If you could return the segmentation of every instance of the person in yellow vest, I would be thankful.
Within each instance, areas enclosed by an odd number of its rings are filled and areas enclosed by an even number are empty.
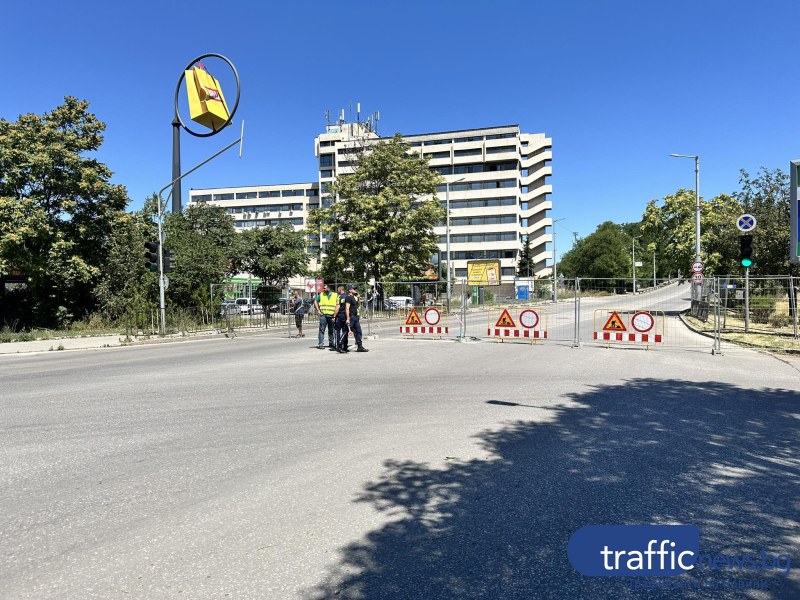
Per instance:
[[[336,347],[334,339],[334,321],[333,317],[338,301],[338,295],[329,290],[329,286],[325,284],[321,293],[317,294],[314,301],[314,305],[320,317],[318,340],[318,349],[325,349],[324,338],[326,326],[328,334],[328,348],[332,350]]]

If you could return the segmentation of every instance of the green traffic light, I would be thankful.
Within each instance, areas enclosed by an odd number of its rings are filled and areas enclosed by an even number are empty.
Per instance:
[[[746,268],[751,266],[753,263],[753,261],[749,258],[745,258],[741,259],[741,265]]]

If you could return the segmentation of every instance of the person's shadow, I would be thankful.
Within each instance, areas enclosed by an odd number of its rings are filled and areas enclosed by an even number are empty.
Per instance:
[[[800,397],[796,391],[769,389],[751,391],[724,384],[642,379],[571,396],[578,404],[554,409],[556,418],[544,423],[518,421],[498,431],[488,431],[477,436],[494,458],[448,463],[443,469],[403,459],[388,460],[381,480],[369,483],[355,501],[368,503],[387,515],[392,522],[341,549],[341,559],[318,586],[306,592],[306,598],[391,599],[489,599],[662,597],[667,598],[800,598],[798,573],[721,572],[702,568],[676,578],[660,578],[655,582],[683,582],[684,589],[636,590],[633,578],[583,577],[568,562],[566,547],[571,534],[587,524],[693,524],[701,531],[701,552],[739,554],[763,550],[800,559],[798,512]],[[755,579],[768,587],[755,593],[733,589]],[[508,402],[489,400],[499,410],[509,410]]]

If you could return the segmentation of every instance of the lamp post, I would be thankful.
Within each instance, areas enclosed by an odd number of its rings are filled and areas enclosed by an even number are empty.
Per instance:
[[[639,237],[632,236],[632,264],[633,290],[633,294],[636,294],[636,272],[635,249],[635,242]]]
[[[695,252],[695,261],[701,261],[701,256],[700,237],[701,233],[700,228],[700,208],[699,185],[699,155],[694,155],[670,154],[671,157],[694,159],[695,163]],[[693,285],[693,291],[696,286]],[[692,295],[694,296],[694,290]]]
[[[567,218],[560,218],[552,221],[553,233],[553,285],[554,295],[553,293],[554,302],[557,302],[558,298],[557,291],[558,284],[557,283],[557,269],[556,246],[556,229],[555,225],[557,222],[565,220]]]
[[[449,193],[451,183],[457,183],[462,181],[466,178],[463,177],[453,182],[445,182],[446,186],[446,251],[447,273],[447,285],[446,289],[447,301],[447,312],[450,313],[451,305],[451,273],[453,272],[451,268],[450,232],[450,204]]]

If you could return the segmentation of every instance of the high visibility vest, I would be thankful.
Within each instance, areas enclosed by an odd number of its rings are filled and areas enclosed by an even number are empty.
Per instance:
[[[321,312],[325,315],[333,315],[334,313],[338,298],[337,293],[329,292],[326,297],[326,293],[320,293],[318,298],[318,302]]]

